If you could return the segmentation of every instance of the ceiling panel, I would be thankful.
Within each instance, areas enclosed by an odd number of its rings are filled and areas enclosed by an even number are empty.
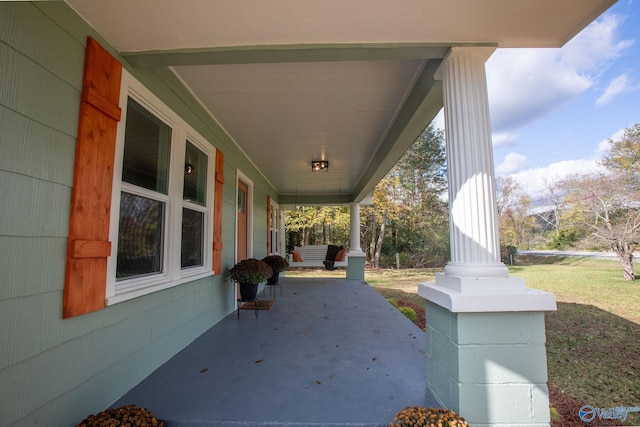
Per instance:
[[[413,85],[423,66],[423,60],[395,61],[329,62],[270,64],[252,64],[174,67],[177,74],[191,89],[281,194],[309,194],[314,192],[327,194],[350,193],[362,171],[367,165]],[[329,160],[330,166],[329,173],[311,173],[311,160]]]

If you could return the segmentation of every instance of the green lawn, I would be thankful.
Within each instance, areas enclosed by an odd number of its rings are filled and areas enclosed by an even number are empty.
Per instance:
[[[549,380],[560,390],[582,402],[597,407],[640,406],[640,281],[632,282],[623,280],[620,262],[585,258],[566,258],[524,260],[522,265],[509,267],[512,275],[523,277],[529,287],[545,290],[555,294],[558,302],[558,311],[546,314],[547,348]],[[639,425],[640,413],[631,413],[626,425]]]
[[[546,314],[547,347],[549,382],[575,401],[601,408],[624,406],[640,406],[640,281],[630,282],[623,280],[621,266],[617,261],[582,258],[519,258],[516,265],[509,267],[511,275],[523,277],[528,287],[549,291],[557,295],[558,311]],[[404,300],[424,305],[423,300],[417,294],[417,283],[433,281],[436,269],[381,270],[366,270],[365,280],[384,296],[399,301]],[[325,272],[320,270],[300,272],[288,271],[287,276],[306,276],[329,275],[336,277],[345,277],[344,271]],[[640,414],[631,413],[626,425],[640,425]]]

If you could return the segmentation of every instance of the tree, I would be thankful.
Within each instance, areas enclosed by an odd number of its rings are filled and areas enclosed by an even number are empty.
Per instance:
[[[380,265],[380,258],[386,230],[386,224],[389,219],[396,220],[398,216],[398,207],[393,201],[399,187],[399,181],[389,173],[375,188],[373,198],[373,206],[366,206],[361,211],[361,241],[364,242],[363,246],[368,262],[377,269]]]
[[[640,177],[640,124],[636,124],[623,130],[623,135],[620,139],[616,141],[609,139],[610,148],[600,163],[611,171],[632,177],[634,180],[638,181]]]
[[[446,158],[444,150],[444,134],[430,126],[425,129],[417,140],[374,190],[374,205],[362,209],[363,246],[366,250],[368,262],[377,267],[384,256],[391,257],[398,253],[407,258],[407,264],[414,266],[422,266],[431,263],[442,264],[442,258],[448,258],[448,220],[446,204],[441,197],[446,188]]]
[[[612,174],[595,174],[569,178],[562,183],[569,192],[565,203],[577,212],[573,219],[579,219],[583,226],[587,227],[595,237],[606,243],[618,257],[622,265],[624,280],[635,280],[633,265],[633,252],[640,241],[640,192],[636,183],[627,176]]]
[[[496,199],[499,217],[499,231],[501,247],[505,248],[510,246],[520,248],[527,246],[532,236],[536,225],[535,220],[529,213],[530,209],[531,201],[519,183],[511,177],[505,178],[496,178],[497,195]]]

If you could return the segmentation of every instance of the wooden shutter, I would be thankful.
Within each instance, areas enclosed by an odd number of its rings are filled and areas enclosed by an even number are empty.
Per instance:
[[[97,43],[93,38],[89,37],[87,41],[77,143],[75,160],[67,254],[63,306],[63,317],[67,318],[102,309],[105,305],[107,270],[107,259],[111,252],[111,243],[109,239],[109,229],[114,159],[116,140],[117,124],[121,117],[119,102],[122,68],[121,64]]]
[[[222,266],[221,257],[223,245],[222,240],[222,201],[224,178],[224,155],[220,150],[216,149],[215,179],[214,192],[213,219],[213,236],[212,267],[215,275],[221,274]]]

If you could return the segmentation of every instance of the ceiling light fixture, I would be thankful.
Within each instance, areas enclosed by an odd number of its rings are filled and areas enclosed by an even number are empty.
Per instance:
[[[328,172],[329,162],[325,160],[321,160],[317,161],[312,161],[311,163],[312,171],[315,172]]]

